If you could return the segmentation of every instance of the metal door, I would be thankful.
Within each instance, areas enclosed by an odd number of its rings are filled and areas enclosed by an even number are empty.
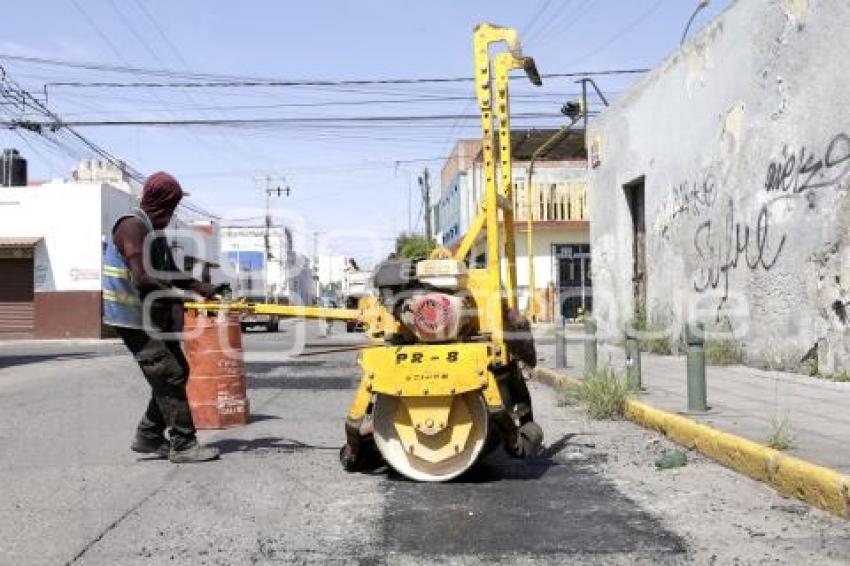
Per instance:
[[[575,319],[582,313],[589,312],[592,308],[591,280],[590,275],[590,244],[555,244],[555,254],[557,261],[558,300],[560,307],[558,314],[565,319]]]
[[[0,263],[0,309],[0,337],[21,336],[28,336],[32,334],[34,323],[34,271],[32,258],[1,258]]]

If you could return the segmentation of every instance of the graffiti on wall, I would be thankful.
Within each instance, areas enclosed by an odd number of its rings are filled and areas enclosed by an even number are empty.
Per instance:
[[[778,232],[772,225],[771,205],[780,201],[776,199],[762,206],[752,224],[736,215],[736,208],[732,199],[727,197],[724,206],[725,210],[720,221],[708,219],[699,224],[694,233],[693,244],[699,266],[694,278],[694,288],[698,293],[710,289],[722,289],[721,299],[725,301],[728,297],[730,272],[742,264],[752,270],[762,269],[768,272],[776,264],[787,239],[787,234]]]
[[[713,171],[706,171],[697,179],[683,182],[674,186],[669,194],[660,205],[659,210],[656,214],[656,231],[664,237],[668,237],[669,231],[673,224],[684,217],[697,218],[713,207],[717,198],[717,182]]]
[[[767,168],[765,188],[768,193],[782,192],[783,193],[798,194],[811,190],[835,186],[850,170],[850,135],[839,133],[831,139],[824,151],[820,153],[810,151],[804,146],[797,152],[790,152],[787,145],[783,148],[780,159],[772,161]]]
[[[692,226],[691,222],[685,225],[683,221],[688,219],[696,223],[691,240],[697,263],[693,281],[694,290],[700,293],[710,289],[720,291],[722,304],[728,297],[730,273],[739,268],[769,271],[776,265],[790,237],[775,221],[780,204],[788,206],[803,199],[813,210],[816,205],[818,190],[837,187],[850,173],[850,135],[838,132],[819,152],[803,146],[798,150],[790,150],[788,144],[784,145],[779,157],[770,161],[765,168],[763,190],[769,196],[752,217],[741,211],[730,194],[721,190],[714,174],[710,170],[702,173],[697,179],[676,184],[656,212],[654,225],[657,233],[663,238],[670,239],[673,227]]]

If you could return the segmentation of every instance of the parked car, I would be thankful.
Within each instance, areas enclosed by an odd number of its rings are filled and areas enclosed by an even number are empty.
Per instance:
[[[277,332],[279,329],[280,316],[271,314],[257,314],[249,312],[242,312],[240,315],[240,324],[242,332],[246,332],[250,328],[260,326],[267,332]],[[267,297],[264,295],[246,295],[240,298],[249,303],[279,304],[284,305],[288,304],[288,298]]]
[[[329,308],[339,308],[339,305],[336,300],[330,297],[323,296],[318,298],[317,303],[318,307]]]
[[[373,271],[360,271],[354,264],[354,270],[348,272],[344,286],[341,291],[342,299],[342,307],[348,309],[359,309],[361,300],[366,300],[374,296],[374,291],[372,283],[373,275]],[[355,332],[363,332],[364,326],[357,321],[346,321],[346,331],[350,333]]]

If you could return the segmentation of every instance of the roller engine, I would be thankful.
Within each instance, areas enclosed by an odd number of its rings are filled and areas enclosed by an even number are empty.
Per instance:
[[[411,261],[390,261],[380,264],[376,271],[374,283],[379,292],[379,299],[384,307],[401,324],[401,332],[390,339],[398,343],[443,343],[467,339],[476,329],[476,306],[465,287],[466,281],[466,268],[462,261],[450,259]]]

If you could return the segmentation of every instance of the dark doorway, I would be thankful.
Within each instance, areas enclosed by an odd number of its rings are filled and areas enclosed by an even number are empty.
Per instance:
[[[554,244],[554,253],[557,263],[558,294],[560,309],[559,314],[566,319],[576,319],[580,314],[592,311],[591,275],[590,270],[590,244]]]
[[[0,272],[4,273],[0,279],[0,338],[21,337],[30,337],[34,327],[34,270],[32,257],[5,257],[0,260]]]
[[[641,176],[623,187],[631,218],[632,230],[632,248],[633,268],[632,281],[634,312],[634,318],[638,321],[644,320],[646,315],[647,282],[646,265],[646,240],[645,217],[645,177]]]

